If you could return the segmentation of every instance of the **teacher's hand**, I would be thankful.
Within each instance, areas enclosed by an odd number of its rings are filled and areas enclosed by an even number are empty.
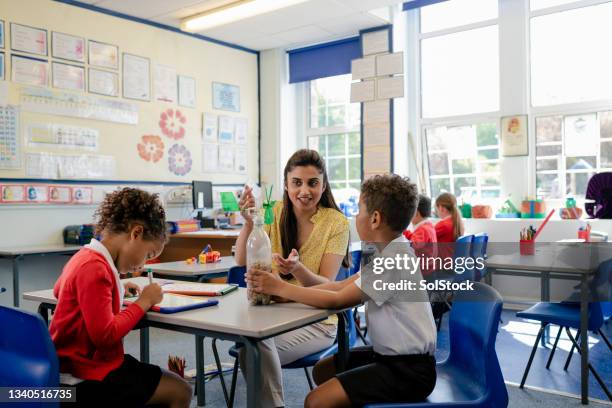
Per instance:
[[[255,200],[252,192],[252,188],[247,185],[245,185],[244,189],[241,195],[239,202],[239,206],[241,213],[242,217],[248,222],[252,222],[252,216],[248,209],[255,208]]]
[[[278,270],[281,274],[286,275],[292,274],[299,265],[300,264],[298,251],[294,247],[287,258],[283,258],[280,254],[277,253],[273,254],[273,259],[276,263],[278,267]]]

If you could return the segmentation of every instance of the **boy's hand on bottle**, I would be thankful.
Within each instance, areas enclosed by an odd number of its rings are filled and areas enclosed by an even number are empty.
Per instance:
[[[279,296],[282,285],[285,283],[272,273],[259,269],[251,268],[244,277],[249,287],[256,292],[271,295]]]
[[[160,303],[163,299],[163,292],[160,285],[156,283],[152,283],[144,287],[140,295],[139,300],[143,300],[147,304],[149,308],[154,305]]]
[[[244,189],[241,195],[239,202],[239,206],[241,213],[242,217],[248,222],[252,222],[252,216],[247,209],[251,208],[255,208],[256,204],[255,205],[255,200],[252,192],[252,188],[247,185],[245,185]]]
[[[276,263],[278,267],[278,271],[284,275],[287,275],[292,273],[300,263],[299,259],[299,255],[298,251],[294,248],[291,252],[287,258],[283,258],[280,254],[277,253],[273,254],[273,259]]]

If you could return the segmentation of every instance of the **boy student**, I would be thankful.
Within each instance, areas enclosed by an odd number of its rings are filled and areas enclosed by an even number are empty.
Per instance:
[[[305,402],[305,407],[342,407],[359,406],[376,402],[413,402],[425,399],[434,388],[436,379],[434,352],[436,345],[436,329],[426,294],[423,301],[398,301],[390,291],[378,294],[372,298],[367,295],[373,293],[372,289],[359,274],[340,282],[331,282],[309,287],[291,285],[264,271],[252,270],[247,274],[247,280],[255,291],[277,296],[316,307],[333,309],[351,307],[366,301],[366,315],[372,346],[351,349],[347,365],[347,370],[337,374],[335,357],[324,358],[314,368],[314,377],[318,387],[309,393]],[[409,180],[395,174],[371,177],[362,184],[356,226],[361,240],[375,243],[379,254],[386,258],[394,258],[398,255],[414,254],[408,242],[402,234],[413,217],[417,203],[417,188]],[[401,270],[386,269],[385,274],[400,274]],[[422,278],[418,268],[413,279],[419,282]]]
[[[153,305],[161,302],[163,295],[160,286],[155,283],[149,284],[142,290],[133,283],[122,284],[118,274],[136,270],[143,266],[146,260],[157,257],[162,251],[166,241],[165,211],[156,196],[135,188],[126,188],[108,194],[96,212],[97,223],[96,232],[101,234],[101,241],[94,239],[72,257],[65,267],[54,288],[54,294],[58,301],[55,313],[49,329],[60,361],[60,382],[64,384],[76,384],[77,403],[68,406],[99,407],[119,406],[132,407],[148,405],[158,405],[176,408],[189,407],[192,395],[191,388],[185,381],[173,373],[162,370],[157,366],[140,362],[130,355],[124,355],[123,339]],[[123,297],[126,290],[134,290],[140,295],[136,301],[122,310]]]

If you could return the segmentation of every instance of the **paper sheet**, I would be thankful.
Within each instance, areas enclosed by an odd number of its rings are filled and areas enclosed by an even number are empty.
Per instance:
[[[235,170],[236,172],[241,174],[245,174],[247,170],[247,161],[248,163],[247,149],[245,148],[236,148],[235,151]]]
[[[351,61],[351,65],[352,79],[357,80],[371,78],[376,76],[376,61],[374,56],[370,57],[356,59]]]
[[[89,68],[88,74],[89,74],[88,80],[89,92],[109,96],[118,96],[119,92],[119,81],[118,74],[113,72],[104,71],[92,68]]]
[[[219,148],[217,144],[202,144],[202,171],[205,173],[214,172],[218,171]]]
[[[235,143],[244,145],[247,144],[248,130],[248,120],[245,118],[235,118]]]
[[[150,94],[150,63],[148,58],[147,58],[125,53],[123,55],[123,96],[127,98],[148,101],[151,99]]]
[[[15,169],[21,167],[21,156],[19,138],[19,107],[8,105],[2,105],[0,108],[0,168],[5,169]]]
[[[219,143],[229,144],[234,142],[234,118],[226,116],[219,116],[219,124],[218,135]]]
[[[196,104],[196,85],[195,78],[179,75],[178,78],[178,101],[179,105],[192,108],[195,108]]]
[[[177,77],[175,68],[168,66],[157,64],[155,66],[154,86],[155,90],[155,96],[156,100],[175,104],[177,100]]]
[[[377,88],[377,99],[389,99],[404,96],[404,87],[403,76],[395,76],[397,77],[377,78],[376,90]]]
[[[99,142],[99,132],[97,129],[61,124],[45,123],[47,124],[37,123],[32,123],[27,126],[27,141],[29,147],[49,147],[78,149],[92,151],[98,150]]]
[[[364,132],[363,136],[364,140],[364,149],[368,147],[384,145],[389,146],[390,142],[390,127],[389,123],[376,123],[364,125]]]
[[[203,113],[203,123],[202,138],[203,142],[208,142],[217,143],[218,139],[218,116],[214,114],[210,113]]]
[[[52,83],[54,88],[82,91],[85,91],[85,69],[82,67],[53,62],[52,67]]]
[[[28,58],[15,55],[12,55],[11,60],[11,80],[15,82],[43,87],[48,85],[49,70],[47,61],[32,58]]]
[[[394,53],[376,56],[376,76],[382,76],[398,74],[403,74],[403,52]]]
[[[375,80],[365,80],[367,81],[355,82],[351,83],[351,90],[350,101],[351,103],[373,101],[375,98]]]
[[[364,103],[364,114],[363,121],[364,125],[366,124],[379,123],[388,123],[390,120],[390,104],[388,100],[382,100],[369,102]]]
[[[230,173],[230,172],[234,172],[234,159],[235,151],[233,146],[225,145],[219,145],[219,160],[218,165],[219,171]]]
[[[389,51],[389,34],[388,29],[383,29],[381,30],[365,33],[362,36],[362,55],[366,56],[368,55],[381,53]]]

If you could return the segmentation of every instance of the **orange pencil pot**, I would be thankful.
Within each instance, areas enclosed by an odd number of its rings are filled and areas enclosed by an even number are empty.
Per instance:
[[[519,242],[519,247],[520,255],[534,255],[535,253],[535,241],[533,240],[522,240],[522,238]]]

